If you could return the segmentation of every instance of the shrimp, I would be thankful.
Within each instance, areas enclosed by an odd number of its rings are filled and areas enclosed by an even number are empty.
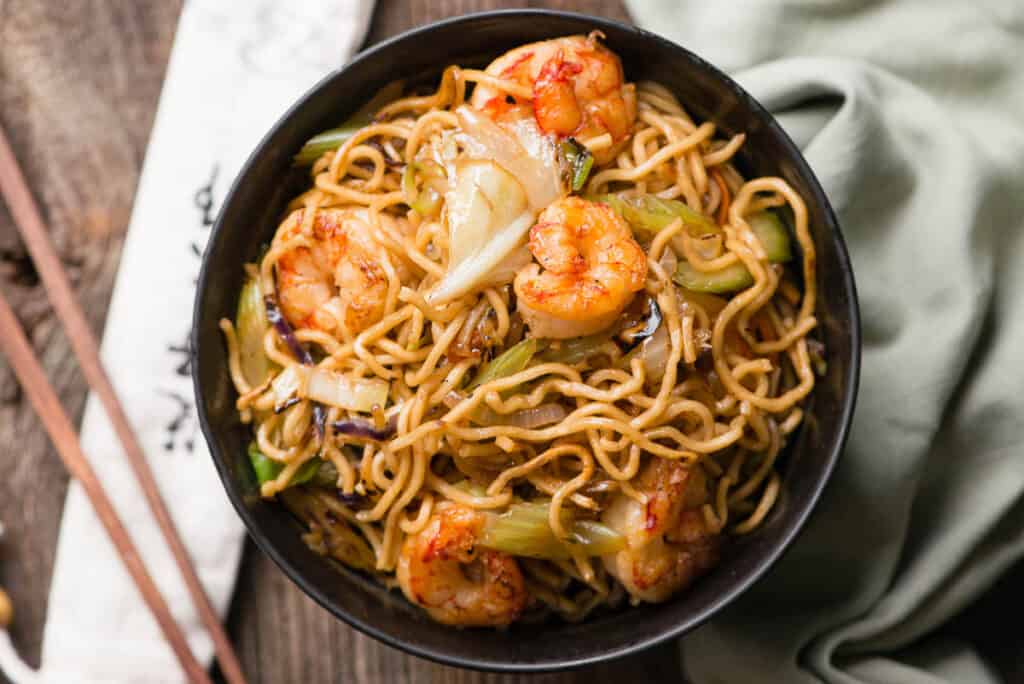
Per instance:
[[[516,620],[525,608],[529,597],[522,573],[516,560],[508,554],[479,547],[476,542],[484,523],[484,515],[465,506],[453,505],[436,512],[421,532],[406,539],[401,550],[396,571],[398,582],[408,600],[422,607],[438,622],[459,626],[505,626]]]
[[[529,248],[538,263],[531,263],[518,272],[514,282],[518,309],[535,337],[563,339],[591,334],[610,326],[631,300],[634,293],[643,288],[647,269],[647,259],[624,220],[610,206],[568,196],[551,204],[542,212],[530,232]]]
[[[699,468],[655,457],[636,481],[647,498],[646,504],[619,494],[602,515],[602,522],[626,536],[627,548],[603,558],[606,570],[620,581],[634,599],[649,602],[661,602],[685,587],[718,562],[718,536],[707,529],[700,507],[708,500],[706,478]]]
[[[577,35],[528,44],[511,50],[495,60],[487,68],[485,73],[531,88],[533,113],[541,130],[562,137],[572,136],[583,141],[608,134],[613,145],[593,152],[596,164],[605,164],[612,160],[626,144],[636,119],[637,103],[634,84],[625,84],[622,66],[618,56],[597,42],[598,31],[586,36]],[[471,99],[472,106],[490,113],[493,118],[499,119],[510,111],[530,106],[518,101],[510,103],[502,93],[483,84],[477,84]]]
[[[277,260],[277,284],[281,310],[294,327],[310,327],[332,333],[343,322],[350,333],[356,334],[380,320],[384,313],[389,280],[379,261],[379,246],[373,241],[364,211],[352,208],[342,209],[318,209],[312,225],[312,234],[306,243],[288,250]],[[292,239],[302,231],[304,209],[292,211],[280,226],[275,242]]]

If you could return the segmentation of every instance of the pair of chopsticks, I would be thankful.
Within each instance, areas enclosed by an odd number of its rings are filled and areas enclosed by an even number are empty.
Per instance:
[[[245,684],[239,661],[195,570],[164,501],[138,439],[116,394],[100,359],[98,343],[73,292],[4,130],[0,125],[0,190],[32,259],[89,385],[99,398],[123,447],[124,452],[174,558],[202,622],[211,636],[222,673],[230,684]],[[0,348],[7,357],[25,393],[42,422],[70,474],[79,481],[126,567],[189,678],[193,682],[209,684],[209,676],[193,655],[185,637],[115,510],[103,486],[82,451],[76,430],[61,405],[5,296],[0,292]]]

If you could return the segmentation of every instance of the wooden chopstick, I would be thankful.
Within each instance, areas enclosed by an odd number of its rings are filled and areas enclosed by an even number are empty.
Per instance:
[[[51,386],[6,298],[0,292],[0,347],[9,361],[24,391],[41,420],[69,472],[79,481],[126,567],[189,678],[193,682],[209,684],[210,680],[204,669],[194,657],[184,635],[175,621],[168,606],[142,561],[139,553],[117,514],[103,487],[81,449],[76,431]]]
[[[238,658],[200,581],[159,490],[140,443],[115,392],[101,361],[98,344],[78,303],[52,243],[43,220],[3,129],[0,124],[0,189],[66,333],[74,353],[91,388],[100,398],[131,467],[174,558],[191,596],[200,619],[211,636],[222,673],[229,684],[244,684],[245,680]]]

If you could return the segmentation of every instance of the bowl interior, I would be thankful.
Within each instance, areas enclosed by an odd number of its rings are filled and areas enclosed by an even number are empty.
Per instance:
[[[592,17],[540,11],[515,11],[473,15],[419,29],[370,49],[320,83],[281,119],[252,155],[227,198],[207,248],[196,301],[193,372],[202,427],[226,489],[254,540],[299,586],[339,618],[392,645],[445,663],[485,669],[529,671],[570,667],[624,655],[691,629],[735,597],[768,568],[798,531],[825,484],[844,441],[856,388],[859,358],[859,325],[852,274],[836,221],[822,191],[798,151],[768,114],[728,78],[686,50],[644,31]],[[290,158],[309,137],[340,122],[385,83],[398,78],[434,81],[446,64],[481,64],[515,45],[561,35],[588,32],[596,28],[604,32],[607,45],[622,57],[628,80],[654,79],[670,88],[697,119],[714,121],[722,134],[747,133],[739,163],[746,175],[781,175],[807,200],[818,257],[819,333],[828,351],[828,375],[820,380],[802,427],[784,457],[782,498],[760,530],[731,544],[719,567],[681,595],[664,604],[632,608],[577,624],[532,625],[503,631],[451,629],[430,622],[399,595],[310,552],[300,539],[298,525],[280,506],[260,500],[245,454],[249,431],[240,424],[234,408],[235,393],[227,373],[224,346],[216,321],[233,314],[243,278],[242,263],[255,260],[262,244],[271,239],[286,202],[308,183],[307,173],[291,168]]]

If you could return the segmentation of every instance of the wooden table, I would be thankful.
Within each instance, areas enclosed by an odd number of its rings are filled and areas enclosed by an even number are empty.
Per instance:
[[[52,229],[56,243],[94,328],[101,331],[182,0],[143,0],[43,3],[32,0],[0,0],[0,116]],[[510,682],[617,684],[624,682],[681,682],[676,648],[668,646],[605,666],[566,674],[529,677],[487,675],[435,665],[403,654],[347,628],[307,598],[250,544],[246,550],[228,622],[251,682],[331,682],[365,684],[438,681],[455,683]],[[7,367],[0,362],[0,515],[8,530],[0,551],[0,584],[8,588],[15,604],[14,643],[30,663],[37,664],[61,511],[69,478]],[[67,409],[80,418],[87,390],[5,208],[0,202],[0,286],[10,296]],[[1024,600],[1024,563],[944,631],[975,642],[1010,681],[1024,681],[1020,630],[999,629],[999,625],[1020,623],[1014,609]],[[442,17],[501,6],[497,0],[379,0],[368,41],[372,42]],[[564,0],[528,3],[628,19],[620,0]]]
[[[0,117],[52,229],[53,236],[95,330],[101,332],[182,1],[74,2],[61,6],[29,0],[0,0]],[[338,682],[366,684],[414,681],[472,682],[521,681],[518,677],[498,677],[439,666],[398,652],[348,628],[312,602],[265,557],[248,544],[229,618],[230,629],[251,682]],[[69,479],[31,409],[22,398],[9,368],[0,365],[0,465],[0,518],[8,529],[0,554],[0,583],[10,591],[17,613],[11,635],[22,656],[37,665],[62,506]],[[80,419],[87,388],[8,215],[0,202],[0,285],[10,297],[67,409]],[[368,41],[375,42],[406,29],[447,16],[501,6],[496,0],[379,0]],[[543,676],[531,681],[611,683],[633,675],[647,681],[679,681],[675,650],[667,648],[636,659],[571,674]],[[532,3],[628,19],[620,0],[580,0],[576,2]]]

